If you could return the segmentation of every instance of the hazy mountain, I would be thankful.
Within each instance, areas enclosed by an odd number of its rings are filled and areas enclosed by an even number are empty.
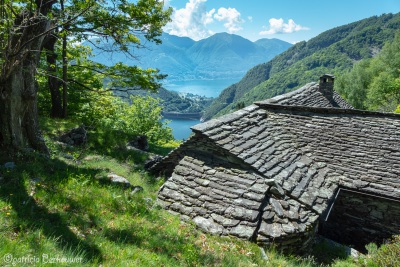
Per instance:
[[[283,53],[279,51],[285,51],[292,46],[292,44],[285,42],[279,39],[274,38],[272,39],[264,38],[256,41],[255,44],[259,45],[263,47],[269,51],[270,53],[274,53],[278,54]]]
[[[222,91],[219,97],[215,99],[206,111],[203,119],[207,120],[215,116],[234,111],[237,107],[250,104],[255,101],[265,99],[291,91],[309,82],[318,80],[320,75],[328,72],[337,76],[348,71],[354,63],[366,58],[370,58],[377,54],[386,42],[393,40],[395,33],[400,27],[400,13],[398,14],[386,14],[369,18],[329,30],[306,42],[301,42],[296,44],[270,61],[251,68],[239,82],[230,86]],[[259,40],[258,45],[265,41]]]
[[[255,42],[252,42],[240,36],[226,33],[219,33],[205,39],[199,41],[195,41],[189,38],[174,36],[163,32],[162,38],[162,45],[157,45],[143,41],[146,47],[143,49],[132,49],[132,53],[137,57],[137,60],[128,59],[124,54],[115,52],[111,54],[102,53],[98,50],[94,48],[95,60],[105,64],[115,63],[120,61],[130,65],[136,65],[146,68],[155,68],[160,69],[162,73],[168,74],[168,80],[212,79],[225,79],[241,77],[252,67],[256,65],[269,60],[278,54],[289,48],[292,44],[276,39],[262,39]]]
[[[250,41],[240,36],[226,33],[218,33],[206,39],[201,40],[197,42],[191,47],[187,51],[194,63],[195,68],[193,70],[198,76],[206,78],[227,77],[234,77],[243,76],[248,69],[262,62],[268,61],[278,54],[286,50],[291,44],[281,41],[280,45],[272,41],[269,48]],[[265,39],[264,42],[266,43],[271,40]]]

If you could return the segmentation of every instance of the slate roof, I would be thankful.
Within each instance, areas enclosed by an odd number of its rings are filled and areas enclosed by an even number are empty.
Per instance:
[[[159,202],[166,208],[194,221],[199,227],[208,232],[225,235],[233,235],[263,244],[279,242],[288,246],[295,243],[305,247],[320,218],[326,215],[328,206],[338,188],[343,187],[386,197],[400,199],[400,115],[371,112],[349,109],[334,108],[316,92],[316,84],[309,84],[291,93],[265,101],[258,102],[238,111],[192,127],[194,135],[178,148],[153,167],[153,171],[165,173],[169,178],[160,190],[158,196]],[[340,100],[336,102],[344,107],[348,106]],[[316,103],[324,107],[315,107]]]
[[[382,195],[400,198],[400,185],[399,181],[400,173],[400,114],[382,113],[354,110],[274,105],[259,102],[233,114],[192,127],[193,131],[201,134],[212,140],[216,145],[238,157],[268,178],[275,178],[285,189],[291,192],[288,178],[294,171],[286,165],[299,160],[306,162],[318,162],[320,166],[328,167],[340,178],[339,182],[351,188],[359,188]],[[296,189],[291,195],[299,196]],[[306,184],[312,188],[309,180]]]
[[[337,92],[333,90],[333,101],[330,101],[319,89],[320,85],[318,83],[312,82],[294,91],[265,100],[258,103],[271,104],[289,105],[296,106],[308,106],[323,107],[330,108],[328,107],[336,108],[353,109],[353,107],[342,98]]]
[[[320,85],[314,82],[312,82],[294,91],[281,95],[262,101],[258,102],[260,105],[267,104],[301,106],[310,106],[332,108],[336,108],[353,109],[353,107],[342,98],[337,92],[333,90],[333,101],[329,101],[327,97],[320,91]],[[183,158],[180,155],[181,151],[187,150],[186,143],[192,143],[191,139],[189,137],[179,148],[175,150],[166,157],[162,161],[151,168],[151,171],[155,173],[162,173],[167,176],[171,175],[175,166],[180,158]],[[202,125],[206,125],[216,123],[219,121],[234,120],[238,117],[237,115],[256,106],[251,105],[240,111],[226,115],[214,120],[192,127],[194,133],[198,127],[202,127]]]

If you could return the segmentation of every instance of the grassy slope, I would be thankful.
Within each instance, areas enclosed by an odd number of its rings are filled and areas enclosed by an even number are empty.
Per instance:
[[[40,262],[36,266],[46,265],[41,256],[75,258],[82,259],[83,264],[71,264],[70,266],[300,266],[318,266],[312,258],[286,257],[272,250],[267,252],[268,261],[264,260],[259,248],[254,244],[231,237],[220,237],[212,236],[199,232],[191,223],[180,223],[179,218],[154,206],[157,191],[163,181],[144,172],[142,166],[144,156],[136,152],[130,152],[118,147],[99,149],[99,142],[93,142],[93,134],[91,145],[83,149],[65,148],[56,144],[51,138],[58,130],[71,126],[61,121],[48,121],[44,124],[47,142],[52,151],[51,159],[36,154],[22,155],[15,159],[16,169],[10,170],[0,166],[0,266],[5,265],[3,256],[10,252],[15,260],[30,256],[35,257]],[[132,196],[129,190],[111,184],[106,177],[111,172],[125,177],[134,185],[140,185],[145,190]],[[335,262],[335,266],[357,266],[351,260]],[[153,148],[154,151],[170,150],[171,148]],[[15,262],[17,266],[33,266]],[[330,254],[329,261],[333,258]]]

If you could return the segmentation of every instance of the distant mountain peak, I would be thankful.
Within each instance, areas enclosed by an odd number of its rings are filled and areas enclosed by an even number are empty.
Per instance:
[[[205,111],[203,119],[207,120],[215,116],[232,112],[239,106],[248,105],[255,101],[267,99],[293,90],[300,86],[315,80],[323,73],[343,73],[351,69],[354,63],[365,58],[370,58],[389,41],[393,39],[400,26],[400,13],[395,14],[384,14],[380,16],[375,16],[328,30],[309,40],[297,43],[270,61],[256,66],[249,70],[245,76],[237,83],[224,89],[219,96]],[[281,40],[264,38],[253,42],[267,50],[281,46]]]
[[[276,55],[284,51],[291,45],[287,43],[287,48],[277,43],[275,48],[273,43],[269,48],[251,41],[238,35],[224,32],[217,33],[205,39],[195,41],[187,37],[181,37],[164,32],[161,37],[162,44],[158,45],[148,42],[145,44],[148,49],[132,49],[133,53],[140,61],[129,60],[121,53],[113,53],[111,61],[110,56],[106,56],[99,53],[94,59],[105,64],[109,64],[119,62],[123,62],[129,65],[137,65],[143,68],[157,68],[163,73],[168,75],[168,80],[178,80],[182,81],[186,80],[203,79],[227,79],[243,77],[250,68],[258,64],[266,62],[271,59]],[[94,54],[96,54],[95,48],[93,48]]]

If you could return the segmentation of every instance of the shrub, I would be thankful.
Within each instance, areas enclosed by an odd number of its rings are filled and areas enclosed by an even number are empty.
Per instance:
[[[165,122],[162,123],[161,106],[158,100],[148,96],[144,97],[140,96],[132,96],[130,104],[110,94],[97,95],[93,101],[83,105],[81,113],[79,115],[80,119],[88,126],[94,127],[98,132],[102,131],[105,135],[112,136],[119,139],[128,139],[140,135],[146,135],[151,143],[165,143],[173,140],[172,129],[166,126]]]
[[[400,266],[400,235],[395,235],[385,244],[378,248],[375,244],[370,244],[366,246],[368,253],[367,259],[365,259],[365,266],[374,267],[393,267]]]

